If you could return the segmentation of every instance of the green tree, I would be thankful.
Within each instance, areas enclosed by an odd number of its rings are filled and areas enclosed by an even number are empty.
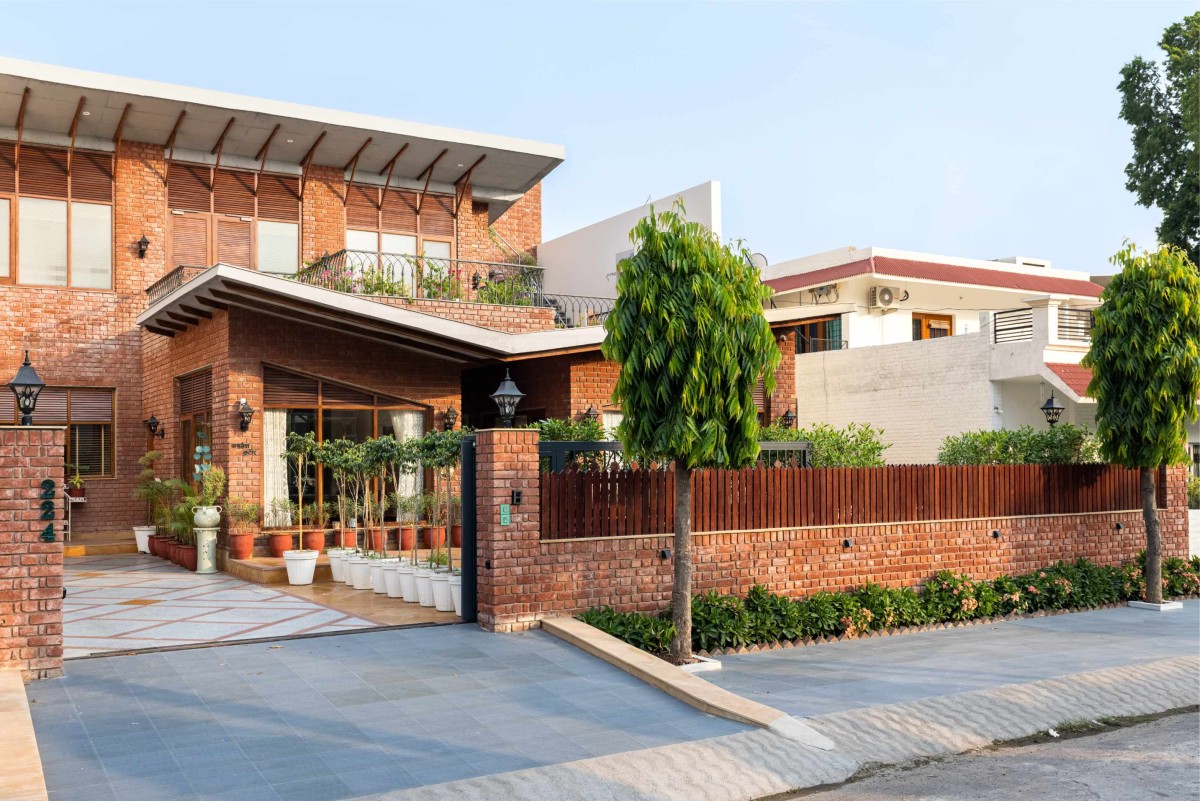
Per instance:
[[[282,457],[294,465],[296,473],[298,524],[301,540],[300,547],[302,547],[304,530],[303,521],[303,492],[307,477],[307,471],[317,446],[315,435],[312,431],[302,435],[291,431],[287,436],[285,447]]]
[[[676,633],[671,645],[672,658],[680,662],[691,658],[691,515],[692,471],[706,467],[740,467],[754,463],[759,451],[757,412],[752,392],[761,377],[768,393],[774,390],[774,370],[782,358],[762,309],[770,295],[744,247],[723,245],[705,226],[684,220],[678,203],[675,212],[651,213],[636,224],[630,235],[636,251],[617,265],[617,301],[605,324],[604,356],[621,365],[612,398],[626,413],[616,433],[626,452],[647,461],[674,462],[676,493],[672,606]]]
[[[1122,68],[1118,87],[1122,97],[1120,117],[1133,127],[1133,160],[1126,166],[1127,188],[1136,195],[1139,205],[1157,206],[1163,211],[1163,220],[1157,231],[1160,242],[1177,246],[1187,251],[1193,264],[1200,263],[1200,94],[1200,11],[1165,29],[1160,45],[1166,56],[1163,65],[1137,57]]]
[[[1200,393],[1200,274],[1181,249],[1165,245],[1155,252],[1138,254],[1129,243],[1110,260],[1120,269],[1102,295],[1102,306],[1096,311],[1091,348],[1082,363],[1094,372],[1087,393],[1096,399],[1097,432],[1105,460],[1140,470],[1143,513],[1147,532],[1146,601],[1162,603],[1161,548],[1156,505],[1156,473],[1159,468],[1185,460],[1186,423],[1197,418],[1197,398]]]

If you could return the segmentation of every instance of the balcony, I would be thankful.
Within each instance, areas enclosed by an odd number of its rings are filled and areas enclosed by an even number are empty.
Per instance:
[[[1089,344],[1093,323],[1093,313],[1091,309],[1055,307],[1013,309],[996,312],[993,317],[993,344],[1033,341],[1035,332],[1035,311],[1040,317],[1045,316],[1044,322],[1039,319],[1046,327],[1045,337],[1049,342]],[[1049,325],[1052,320],[1055,324],[1052,330]]]
[[[844,350],[848,348],[848,341],[839,339],[808,337],[798,333],[796,340],[796,354],[802,354]]]

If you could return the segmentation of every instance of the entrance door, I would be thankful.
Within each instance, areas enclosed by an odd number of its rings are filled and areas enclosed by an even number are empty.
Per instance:
[[[473,622],[477,619],[477,540],[476,465],[475,435],[468,435],[462,439],[460,455],[460,493],[462,513],[462,539],[460,555],[462,574],[462,621]]]

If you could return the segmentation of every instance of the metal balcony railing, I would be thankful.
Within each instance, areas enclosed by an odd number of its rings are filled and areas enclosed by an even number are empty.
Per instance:
[[[997,344],[1010,342],[1031,341],[1033,337],[1033,308],[1020,308],[995,312],[993,316],[993,341]]]
[[[796,353],[800,354],[832,351],[848,349],[848,341],[837,339],[810,337],[802,335],[798,335],[796,341]]]
[[[208,269],[207,267],[180,265],[146,288],[148,306],[152,306],[191,279]]]
[[[1060,308],[1058,310],[1058,338],[1065,341],[1084,342],[1090,342],[1093,323],[1093,313],[1091,309]]]

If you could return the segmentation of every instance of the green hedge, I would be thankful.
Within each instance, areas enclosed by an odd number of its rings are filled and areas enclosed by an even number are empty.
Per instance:
[[[982,430],[946,437],[939,448],[938,463],[944,465],[1069,464],[1100,462],[1099,441],[1086,427],[1063,423],[1040,432],[1028,426],[1018,429]]]
[[[710,592],[693,597],[693,648],[707,651],[783,641],[854,634],[905,626],[958,621],[1043,610],[1084,609],[1144,597],[1143,554],[1136,563],[1119,568],[1098,566],[1086,560],[1059,564],[1021,576],[1002,576],[990,581],[979,581],[946,570],[934,575],[919,592],[910,588],[888,588],[870,583],[851,593],[820,592],[803,599],[792,599],[769,592],[758,584],[743,598]],[[602,606],[579,615],[579,619],[648,652],[665,653],[675,632],[668,610],[658,615],[618,612]],[[1179,596],[1200,594],[1200,556],[1187,560],[1171,558],[1163,560],[1164,596]]]
[[[1187,505],[1189,509],[1200,509],[1200,477],[1189,477],[1187,488]]]
[[[884,465],[883,453],[890,445],[882,442],[883,431],[868,424],[851,423],[844,429],[838,429],[823,423],[807,429],[796,429],[783,426],[777,422],[773,425],[762,427],[759,434],[759,441],[776,442],[807,441],[812,444],[811,467],[871,467]]]

